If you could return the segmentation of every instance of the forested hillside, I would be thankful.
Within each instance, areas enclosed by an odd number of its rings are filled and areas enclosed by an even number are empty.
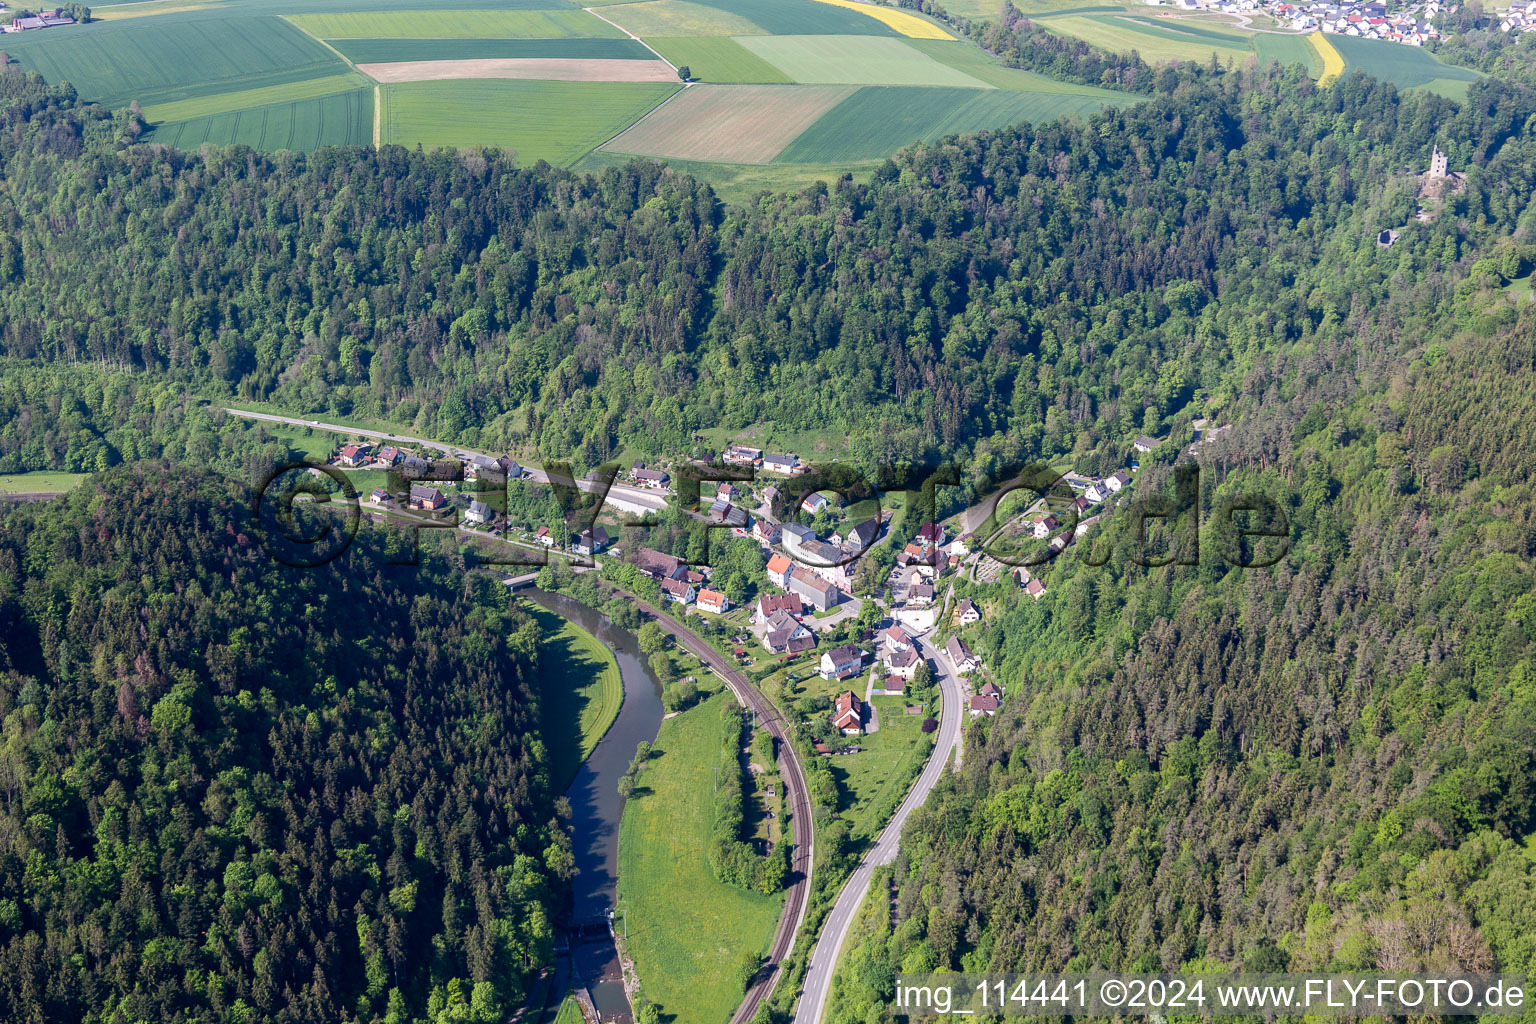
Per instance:
[[[63,500],[6,508],[0,527],[0,1019],[19,1024],[144,1021],[501,1021],[520,1004],[532,974],[551,963],[552,918],[572,861],[545,777],[528,653],[511,650],[506,637],[524,627],[493,582],[488,594],[420,568],[389,566],[366,530],[345,558],[313,572],[277,565],[256,544],[244,490],[219,476],[143,463],[98,476]]]
[[[642,162],[589,178],[543,167],[515,168],[498,154],[325,149],[311,156],[97,144],[121,128],[92,108],[43,110],[0,139],[9,192],[0,213],[0,347],[11,356],[155,370],[212,392],[273,401],[296,412],[389,416],[448,437],[593,462],[621,450],[679,454],[699,427],[771,421],[782,429],[825,432],[859,460],[963,455],[986,438],[988,452],[1051,457],[1156,429],[1202,392],[1229,403],[1247,372],[1403,286],[1450,270],[1470,249],[1515,230],[1536,180],[1528,120],[1536,102],[1525,89],[1489,80],[1464,105],[1355,78],[1320,90],[1294,67],[1173,80],[1144,104],[1075,122],[1028,126],[915,150],[877,171],[869,187],[845,182],[724,209],[701,182]],[[1438,219],[1382,252],[1374,234],[1412,219],[1418,172],[1437,141],[1470,179]]]
[[[1408,972],[1536,968],[1531,916],[1536,910],[1536,492],[1536,309],[1516,310],[1491,258],[1454,288],[1425,284],[1351,317],[1349,332],[1290,363],[1251,372],[1239,425],[1203,458],[1201,565],[1144,569],[1134,562],[1135,526],[1127,515],[1108,521],[1103,536],[1052,566],[1044,600],[1005,603],[978,646],[1012,688],[1001,714],[969,734],[963,773],[915,817],[896,874],[898,925],[866,940],[851,956],[838,1021],[879,1020],[896,969],[1216,969]],[[1213,511],[1235,492],[1271,494],[1293,522],[1291,553],[1270,569],[1239,569],[1223,556]],[[1168,468],[1153,467],[1137,487],[1173,492]]]

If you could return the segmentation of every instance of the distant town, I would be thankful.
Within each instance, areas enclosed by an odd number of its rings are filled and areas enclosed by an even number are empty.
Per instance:
[[[1239,16],[1266,15],[1299,32],[1313,31],[1381,40],[1419,47],[1441,35],[1432,22],[1441,13],[1456,13],[1460,4],[1444,4],[1437,0],[1398,6],[1375,0],[1359,3],[1324,2],[1302,3],[1274,3],[1256,0],[1145,0],[1151,6],[1172,6],[1186,10],[1197,10]],[[1513,0],[1510,18],[1519,6],[1522,25],[1529,0]]]

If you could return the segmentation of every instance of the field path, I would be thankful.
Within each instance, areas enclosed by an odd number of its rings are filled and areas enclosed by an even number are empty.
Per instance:
[[[677,66],[672,64],[667,58],[648,44],[644,39],[605,17],[596,9],[589,7],[582,9],[622,32],[630,38],[638,42],[666,64],[676,74]],[[684,82],[685,86],[693,84],[690,82]]]
[[[382,94],[381,85],[375,85],[373,92],[374,102],[372,135],[373,145],[377,150],[381,144],[381,114]]]

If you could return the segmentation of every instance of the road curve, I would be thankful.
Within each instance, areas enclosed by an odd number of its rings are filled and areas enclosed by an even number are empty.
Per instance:
[[[813,861],[813,834],[808,788],[799,758],[788,733],[787,724],[775,705],[724,657],[685,626],[627,591],[620,591],[683,646],[721,676],[741,703],[754,710],[758,720],[779,741],[780,759],[792,818],[794,850],[791,860],[791,875],[795,880],[786,891],[785,906],[763,971],[757,976],[731,1020],[731,1024],[745,1024],[774,990],[780,976],[782,962],[790,953],[806,912]]]
[[[925,639],[917,638],[919,651],[932,662],[937,675],[943,706],[934,748],[918,779],[840,892],[832,909],[823,923],[820,936],[813,950],[794,1019],[794,1024],[820,1024],[834,974],[851,926],[868,891],[875,868],[891,862],[895,856],[904,824],[913,810],[922,805],[946,769],[951,753],[957,750],[965,716],[959,680],[951,670],[941,651]]]
[[[454,456],[489,455],[487,453],[415,436],[394,434],[300,418],[251,411],[228,407],[218,407],[228,414],[243,418],[312,428],[334,433],[422,445]],[[609,489],[609,496],[658,512],[666,506],[666,500],[655,493],[615,482]],[[530,480],[540,483],[548,483],[548,476],[543,470],[525,466]],[[577,485],[584,491],[592,491],[598,486],[590,480],[580,480]]]

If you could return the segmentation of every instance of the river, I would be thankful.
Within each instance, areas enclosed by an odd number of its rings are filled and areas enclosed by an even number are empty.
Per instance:
[[[624,805],[617,788],[641,741],[654,742],[664,714],[660,687],[632,633],[615,626],[601,613],[564,595],[528,588],[517,593],[577,624],[599,639],[616,656],[625,697],[617,719],[582,766],[566,794],[572,810],[573,850],[576,868],[570,921],[577,927],[604,918],[615,905],[619,824]],[[573,969],[578,979],[586,981],[602,1020],[629,1020],[630,1009],[624,993],[612,943],[587,943],[573,945]]]

